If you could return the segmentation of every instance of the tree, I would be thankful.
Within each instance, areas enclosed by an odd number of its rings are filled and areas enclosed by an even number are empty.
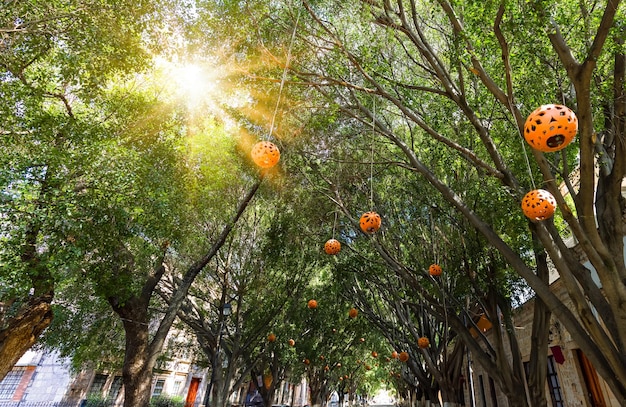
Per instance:
[[[72,236],[67,234],[67,223],[77,219],[72,216],[75,197],[82,189],[80,178],[84,172],[83,165],[99,153],[94,147],[107,137],[103,131],[106,125],[93,107],[108,80],[114,76],[141,69],[145,64],[147,54],[141,44],[141,32],[149,15],[159,9],[158,3],[104,2],[97,5],[87,2],[21,2],[9,1],[2,10],[0,32],[3,43],[0,52],[2,79],[0,86],[4,102],[0,112],[2,119],[1,137],[4,148],[0,158],[1,215],[3,234],[0,250],[2,269],[2,325],[0,333],[0,378],[4,376],[18,359],[37,339],[52,319],[51,304],[56,283],[64,278],[65,267],[77,257],[71,246]]]
[[[379,137],[392,143],[404,159],[401,166],[423,178],[483,236],[527,283],[567,329],[620,401],[625,399],[624,355],[619,350],[624,342],[622,301],[624,285],[615,279],[624,274],[623,234],[612,225],[621,225],[622,200],[619,181],[623,178],[621,143],[616,135],[621,134],[622,56],[620,27],[614,24],[622,13],[618,2],[608,2],[604,8],[593,10],[580,3],[560,3],[551,20],[543,3],[478,5],[461,8],[444,0],[423,10],[415,2],[367,2],[363,2],[362,13],[348,11],[349,5],[304,3],[311,20],[305,39],[323,50],[316,61],[298,61],[299,76],[336,104],[344,114],[373,125]],[[566,284],[574,309],[568,309],[550,290],[546,281],[536,274],[533,259],[527,260],[493,225],[493,220],[481,214],[490,201],[474,202],[475,209],[464,199],[464,190],[450,184],[451,172],[422,153],[424,144],[456,153],[465,171],[475,171],[484,182],[483,189],[501,194],[497,204],[513,208],[519,204],[527,186],[534,183],[518,158],[530,153],[542,175],[541,183],[556,197],[563,219],[579,243],[575,248],[566,246],[563,235],[552,220],[529,224],[529,231],[535,234]],[[537,104],[547,103],[543,91],[548,86],[556,90],[551,98],[573,103],[579,120],[579,142],[549,161],[543,153],[519,143],[525,127],[522,111],[532,111]],[[563,36],[561,29],[582,6],[584,25],[572,27],[571,40]],[[358,32],[368,33],[366,41],[345,33],[361,22],[365,24]],[[572,187],[571,167],[579,167],[580,187]],[[560,182],[568,186],[567,192],[573,199],[573,210],[558,187]],[[602,163],[605,157],[609,160],[595,183],[594,165]],[[343,22],[321,20],[319,11],[323,9],[326,16],[342,16]],[[597,273],[603,289],[592,282],[592,273]],[[370,108],[372,98],[380,101],[378,111]],[[580,159],[577,164],[572,153],[580,145]],[[592,317],[591,305],[599,312],[600,318]],[[596,83],[614,84],[610,91]],[[537,78],[536,83],[521,82],[530,77]],[[526,24],[516,24],[523,15]],[[593,266],[582,266],[585,259]],[[535,27],[548,27],[547,32]],[[599,125],[603,132],[594,132]],[[584,252],[582,259],[575,253]]]

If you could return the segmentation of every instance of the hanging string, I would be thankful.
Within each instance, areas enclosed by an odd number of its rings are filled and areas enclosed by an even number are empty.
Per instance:
[[[522,132],[516,124],[516,126],[522,146],[522,151],[523,151],[532,186],[532,190],[536,189],[534,178],[531,167],[526,148],[525,140],[523,135]],[[514,111],[513,107],[512,100],[509,99],[509,108],[512,114],[514,115]]]
[[[373,100],[372,119],[372,140],[371,144],[370,167],[370,210],[374,210],[373,195],[373,179],[374,157],[374,151],[375,131],[376,109],[376,100],[374,96]]]
[[[338,215],[337,211],[335,209],[334,214],[334,220],[332,234],[332,238],[335,239],[335,234],[336,226]]]
[[[274,129],[275,121],[279,107],[281,99],[282,93],[286,79],[290,63],[293,44],[295,39],[296,34],[300,16],[300,11],[298,11],[297,17],[291,37],[286,59],[285,65],[282,76],[279,88],[279,93],[277,99],[276,105],[274,110],[271,122],[269,131],[268,138],[271,138]]]

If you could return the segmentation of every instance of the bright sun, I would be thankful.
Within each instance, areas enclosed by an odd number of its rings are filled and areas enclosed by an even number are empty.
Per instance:
[[[195,104],[209,99],[217,87],[217,79],[209,72],[200,65],[190,64],[172,66],[171,74],[177,88],[177,92],[182,96],[188,99],[188,103]]]

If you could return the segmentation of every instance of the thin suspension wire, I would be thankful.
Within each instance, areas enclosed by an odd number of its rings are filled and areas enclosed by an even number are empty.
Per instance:
[[[290,63],[293,44],[295,39],[296,34],[300,16],[300,11],[299,9],[293,31],[291,37],[286,59],[285,65],[282,76],[279,89],[279,93],[277,99],[271,122],[269,131],[268,138],[271,138],[274,129],[275,121],[279,107],[281,99],[282,93],[286,79]]]
[[[334,220],[332,234],[332,238],[335,239],[335,235],[337,220],[338,214],[336,210],[335,209],[334,216]]]
[[[522,145],[522,151],[523,151],[532,186],[533,190],[536,189],[536,188],[533,175],[532,170],[528,156],[525,143],[524,142],[525,139],[522,132],[516,124],[516,126],[517,130],[520,137],[520,141]],[[509,108],[512,114],[514,115],[514,111],[512,102],[513,101],[509,100]]]
[[[372,210],[374,209],[373,198],[373,179],[374,157],[374,151],[375,131],[376,109],[376,100],[374,96],[373,100],[372,121],[372,140],[371,144],[370,167],[370,209]]]

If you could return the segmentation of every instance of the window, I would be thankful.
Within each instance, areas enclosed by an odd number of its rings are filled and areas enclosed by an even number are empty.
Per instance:
[[[123,385],[123,380],[122,376],[115,376],[115,377],[111,385],[111,387],[109,391],[108,398],[113,400],[117,400],[119,394]]]
[[[161,395],[162,394],[165,382],[165,380],[163,379],[158,379],[155,384],[154,387],[152,394],[153,397],[156,397]]]
[[[0,400],[5,399],[11,399],[21,381],[23,375],[25,371],[25,367],[14,367],[5,377],[0,383]]]
[[[182,381],[180,380],[176,380],[174,383],[172,391],[173,396],[174,395],[179,395],[180,390],[182,386]]]
[[[108,376],[103,374],[96,374],[93,381],[88,393],[90,395],[102,395],[104,386],[107,380]]]
[[[552,405],[554,407],[564,407],[564,404],[561,390],[555,366],[553,356],[548,356],[547,367],[548,367],[547,374],[547,378]]]

